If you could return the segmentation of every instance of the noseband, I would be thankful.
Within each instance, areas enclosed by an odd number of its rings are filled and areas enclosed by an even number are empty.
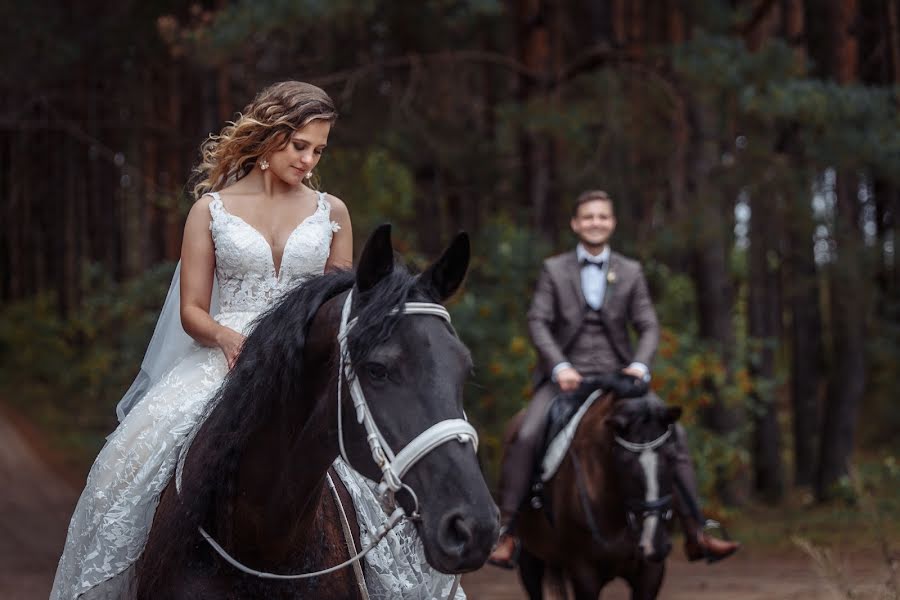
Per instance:
[[[637,530],[639,523],[646,517],[656,515],[664,521],[669,521],[672,516],[671,502],[672,498],[670,493],[656,500],[632,502],[626,506],[626,516],[629,527],[633,530]],[[651,460],[655,463],[657,451],[672,435],[672,428],[670,427],[661,436],[649,442],[643,443],[631,442],[617,435],[614,438],[615,442],[630,452],[639,454],[639,460],[642,465]]]
[[[352,303],[352,288],[343,305],[338,336],[340,360],[337,388],[337,403],[338,437],[341,456],[349,464],[343,441],[342,402],[342,380],[346,377],[356,413],[357,420],[365,429],[373,460],[382,471],[382,479],[377,488],[378,496],[391,496],[401,489],[407,490],[414,503],[412,514],[407,514],[400,504],[376,532],[372,532],[373,538],[369,546],[350,559],[332,567],[315,572],[290,575],[277,574],[255,570],[244,565],[227,553],[202,527],[198,528],[201,534],[216,552],[230,564],[242,572],[261,578],[283,580],[295,580],[323,575],[343,568],[361,559],[373,549],[402,518],[419,519],[418,498],[410,487],[402,482],[402,478],[416,462],[441,445],[454,440],[464,444],[471,443],[477,452],[478,435],[473,426],[463,419],[448,419],[436,423],[417,436],[398,452],[394,453],[378,428],[354,371],[347,348],[347,335],[358,319],[349,319]],[[407,302],[400,308],[393,309],[390,314],[413,314],[438,316],[450,323],[450,315],[442,305],[428,302]],[[448,597],[453,598],[460,581],[457,575]]]

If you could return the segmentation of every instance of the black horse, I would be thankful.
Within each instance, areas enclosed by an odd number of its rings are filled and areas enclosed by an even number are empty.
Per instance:
[[[618,400],[610,393],[597,400],[586,412],[579,425],[568,453],[544,489],[545,508],[528,508],[519,516],[518,529],[522,544],[519,574],[531,600],[543,599],[542,584],[546,572],[562,598],[567,598],[567,587],[571,588],[577,600],[596,600],[605,585],[619,576],[631,586],[633,600],[650,600],[656,598],[664,576],[666,558],[671,548],[668,526],[674,482],[673,424],[682,413],[679,407],[667,408],[645,398]]]
[[[395,263],[388,225],[375,230],[362,253],[357,271],[328,274],[304,283],[258,321],[190,447],[184,466],[180,494],[172,481],[162,495],[146,547],[137,567],[137,598],[359,598],[359,591],[351,567],[309,579],[282,581],[247,575],[224,561],[197,532],[199,524],[236,559],[256,570],[285,574],[317,571],[350,558],[336,507],[325,476],[339,452],[337,390],[340,374],[338,333],[343,303],[352,287],[352,315],[358,320],[348,334],[347,353],[375,420],[388,445],[397,451],[437,421],[463,418],[463,385],[472,368],[470,354],[444,319],[430,315],[405,315],[402,308],[409,302],[441,303],[457,290],[469,265],[468,236],[460,233],[441,257],[418,277]],[[429,563],[443,573],[462,573],[482,566],[498,534],[498,511],[488,491],[471,444],[452,441],[439,446],[413,466],[402,480],[412,491],[400,490],[395,498],[411,515],[418,506],[417,528]],[[353,468],[376,482],[382,478],[347,393],[347,380],[341,379],[344,391],[340,408],[347,456]],[[360,534],[346,490],[340,489],[357,549]]]

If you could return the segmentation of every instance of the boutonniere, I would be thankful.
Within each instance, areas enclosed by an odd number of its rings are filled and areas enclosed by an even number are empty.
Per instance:
[[[607,274],[606,278],[608,283],[610,284],[614,284],[616,280],[616,274],[614,271],[610,270]]]

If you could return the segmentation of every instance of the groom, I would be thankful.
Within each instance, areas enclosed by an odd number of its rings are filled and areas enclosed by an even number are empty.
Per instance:
[[[646,381],[650,380],[649,366],[658,344],[659,326],[640,263],[611,251],[608,242],[616,226],[612,199],[604,191],[583,192],[575,201],[570,226],[580,241],[575,250],[546,259],[528,314],[529,331],[538,355],[534,395],[515,438],[508,448],[502,465],[500,506],[504,532],[489,560],[491,564],[508,568],[515,566],[516,541],[511,531],[516,514],[526,497],[551,403],[556,394],[576,390],[584,376],[609,373],[619,370],[626,374]],[[703,532],[702,525],[687,507],[699,507],[694,473],[683,431],[678,426],[676,471],[689,498],[676,497],[675,507],[686,534],[685,550],[690,561],[705,558],[711,563],[735,553],[740,544],[714,538]],[[632,350],[627,325],[632,326],[637,334],[637,344]],[[661,402],[651,391],[650,396]]]

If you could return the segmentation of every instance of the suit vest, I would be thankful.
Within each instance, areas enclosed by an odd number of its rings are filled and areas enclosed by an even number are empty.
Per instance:
[[[597,310],[587,307],[583,324],[568,348],[566,355],[569,361],[580,374],[584,375],[608,373],[626,367],[618,357],[615,350],[610,341]]]

